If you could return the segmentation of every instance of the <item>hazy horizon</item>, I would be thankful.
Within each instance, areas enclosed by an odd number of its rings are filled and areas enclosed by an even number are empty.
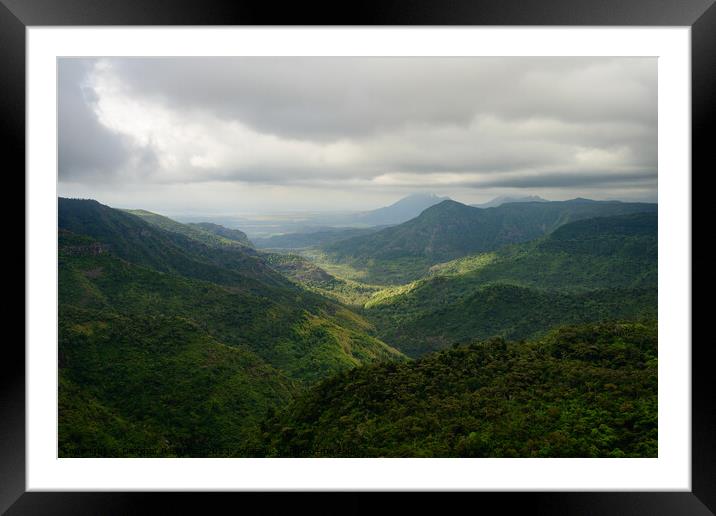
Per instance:
[[[179,58],[63,58],[58,61],[58,195],[88,198],[119,208],[140,208],[171,216],[228,216],[363,211],[381,208],[414,193],[432,193],[468,204],[482,203],[502,195],[517,197],[535,195],[554,201],[582,197],[598,200],[657,201],[657,71],[656,58]]]
[[[209,223],[212,217],[220,218],[224,217],[251,220],[259,220],[263,218],[269,220],[274,217],[286,217],[291,215],[304,216],[326,214],[353,214],[371,211],[390,206],[413,195],[438,195],[431,192],[414,192],[388,202],[387,204],[371,205],[363,208],[347,209],[309,209],[311,208],[289,210],[285,209],[248,211],[206,212],[188,210],[182,211],[169,211],[154,209],[150,206],[141,206],[130,203],[126,205],[120,205],[104,202],[100,199],[89,197],[81,197],[62,195],[57,197],[65,197],[95,200],[110,207],[125,210],[143,210],[169,217],[177,217],[179,221],[186,220],[198,220],[205,217]],[[657,203],[657,199],[634,200],[630,199],[609,198],[599,199],[578,195],[563,199],[542,199],[546,201],[566,201],[581,198],[597,201],[638,202]],[[485,200],[473,201],[464,201],[448,194],[439,196],[468,205],[476,205],[495,200],[501,197],[528,197],[533,195],[525,192],[520,194],[495,196]]]

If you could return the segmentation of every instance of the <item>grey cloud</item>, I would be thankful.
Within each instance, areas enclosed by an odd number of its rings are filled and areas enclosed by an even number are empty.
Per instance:
[[[553,172],[542,173],[535,175],[510,176],[469,183],[471,186],[478,187],[542,188],[570,187],[607,186],[627,184],[632,185],[643,185],[656,183],[657,175],[653,169],[644,171],[614,173],[614,171],[581,171],[577,173]]]
[[[369,58],[204,57],[198,58],[129,58],[61,59],[59,63],[59,180],[94,187],[97,192],[105,182],[121,197],[121,182],[142,186],[150,183],[167,188],[196,185],[206,200],[212,184],[233,183],[255,189],[259,205],[263,185],[308,188],[361,189],[362,195],[388,187],[396,191],[434,188],[450,196],[449,188],[525,190],[551,189],[579,197],[581,189],[618,192],[630,188],[646,196],[656,191],[657,147],[657,62],[655,58]],[[113,78],[107,91],[156,109],[144,116],[142,142],[154,135],[170,135],[159,144],[140,145],[132,134],[112,131],[100,123],[95,112],[101,91],[94,80],[101,76]],[[376,180],[382,175],[409,176],[390,187]],[[448,183],[430,179],[430,174],[455,175]],[[232,123],[251,132],[244,142],[242,131],[232,132]],[[348,151],[326,150],[345,145]],[[162,124],[151,124],[168,113]]]
[[[656,115],[656,59],[606,58],[303,58],[201,57],[197,58],[128,58],[111,60],[111,65],[133,95],[149,96],[180,109],[209,109],[217,116],[238,119],[259,131],[291,138],[325,140],[360,137],[413,123],[464,126],[477,114],[491,114],[512,120],[546,116],[579,123],[613,122],[654,123]]]
[[[81,59],[61,59],[58,68],[58,176],[60,181],[81,182],[105,182],[112,179],[115,174],[124,167],[131,165],[136,171],[156,167],[157,157],[150,148],[138,146],[129,136],[112,131],[100,123],[93,109],[96,98],[96,94],[86,81],[92,67],[92,61]]]

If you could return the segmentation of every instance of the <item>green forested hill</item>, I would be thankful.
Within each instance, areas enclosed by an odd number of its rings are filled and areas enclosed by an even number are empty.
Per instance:
[[[58,222],[60,230],[66,230],[79,235],[85,235],[111,247],[112,254],[133,263],[150,267],[162,272],[172,272],[194,278],[225,284],[239,285],[259,291],[267,285],[290,286],[289,282],[265,264],[252,249],[242,246],[214,247],[175,231],[167,231],[132,214],[103,205],[93,200],[59,198],[58,203]]]
[[[267,411],[287,403],[298,390],[295,382],[244,347],[227,345],[214,338],[188,318],[168,315],[122,315],[107,309],[99,310],[83,309],[62,305],[60,312],[59,387],[59,456],[239,456],[251,453],[250,446],[258,422]]]
[[[253,245],[245,233],[237,229],[233,229],[222,226],[221,225],[208,222],[202,222],[198,223],[189,223],[186,225],[215,235],[222,239],[252,247]]]
[[[384,343],[368,335],[369,324],[346,309],[306,292],[286,298],[261,297],[249,292],[140,267],[110,256],[60,256],[60,308],[61,406],[66,407],[59,427],[63,454],[71,455],[101,438],[110,449],[107,453],[123,455],[122,447],[158,442],[172,453],[202,456],[208,446],[230,447],[244,439],[268,407],[277,408],[299,388],[346,368],[380,360],[403,360],[402,356]],[[135,441],[123,442],[118,434],[126,427],[132,428]],[[210,432],[213,420],[205,420],[208,409],[221,424]],[[89,406],[76,402],[77,393],[93,403]],[[103,421],[97,421],[89,410],[101,411]],[[236,453],[247,453],[242,447]],[[171,418],[165,410],[173,410]]]
[[[133,265],[109,255],[97,256],[60,256],[60,305],[102,310],[110,310],[129,316],[155,315],[184,317],[215,338],[227,344],[244,346],[296,379],[314,380],[343,367],[355,366],[365,361],[398,356],[393,349],[369,335],[370,325],[365,320],[341,306],[306,290],[268,290],[262,295],[234,287],[227,287],[171,274],[162,274],[152,269]]]
[[[442,307],[430,307],[424,310],[416,310],[406,304],[396,303],[387,310],[373,310],[369,312],[371,318],[380,329],[379,336],[409,356],[417,357],[433,351],[444,349],[455,343],[471,339],[482,339],[497,335],[512,339],[529,338],[544,332],[557,325],[581,323],[620,319],[635,320],[655,320],[657,313],[657,289],[602,289],[576,294],[522,287],[506,284],[492,284],[480,288]]]
[[[482,210],[447,201],[426,210],[419,218],[435,231],[427,249],[421,232],[398,234],[394,254],[376,240],[375,256],[362,263],[360,245],[354,262],[333,263],[325,270],[310,260],[321,251],[300,256],[260,251],[236,242],[215,228],[182,224],[149,212],[130,213],[87,200],[60,199],[58,237],[59,311],[59,456],[655,456],[656,448],[657,217],[654,206],[576,201],[554,205],[541,219],[526,205],[498,216],[500,207]],[[388,287],[349,280],[340,273],[365,263],[391,281],[425,272],[417,281]],[[501,241],[533,240],[493,248]],[[617,210],[618,215],[595,217],[604,211]],[[488,252],[472,253],[474,247],[487,246]]]
[[[245,441],[259,418],[291,397],[296,390],[344,369],[379,360],[405,360],[404,356],[372,335],[371,324],[342,305],[304,289],[280,275],[253,251],[211,248],[194,240],[150,225],[135,216],[88,201],[61,202],[59,243],[60,371],[60,431],[61,455],[92,454],[90,448],[107,446],[106,454],[123,455],[134,453],[124,448],[150,447],[154,452],[202,456],[210,447],[233,448]],[[244,446],[235,453],[249,453]]]
[[[202,243],[210,247],[233,246],[238,245],[251,246],[250,242],[243,232],[236,230],[231,230],[219,225],[208,223],[195,223],[185,224],[177,222],[172,219],[146,210],[137,209],[133,210],[122,210],[138,217],[152,225],[160,228],[172,233],[177,233]]]
[[[405,364],[381,364],[349,370],[317,385],[262,426],[265,453],[270,456],[319,457],[657,457],[657,337],[655,324],[612,323],[562,328],[541,339],[529,342],[509,342],[493,339],[435,353]]]
[[[378,292],[366,305],[366,314],[379,328],[381,337],[411,356],[443,348],[468,337],[481,338],[498,335],[510,338],[525,338],[545,331],[557,324],[587,322],[613,318],[657,318],[657,215],[653,212],[578,221],[564,225],[551,234],[536,241],[512,246],[490,253],[471,256],[434,266],[429,276],[408,285]]]
[[[350,238],[322,248],[328,260],[346,264],[365,272],[364,279],[369,282],[398,284],[416,279],[425,274],[431,265],[475,253],[492,251],[509,244],[529,241],[549,233],[566,223],[582,219],[642,212],[656,212],[656,204],[577,200],[572,201],[512,203],[493,208],[482,209],[447,200],[427,209],[417,217],[400,225],[387,228],[372,234]]]

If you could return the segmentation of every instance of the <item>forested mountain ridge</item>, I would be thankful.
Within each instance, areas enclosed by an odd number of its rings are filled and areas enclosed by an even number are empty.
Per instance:
[[[526,338],[547,330],[555,325],[613,319],[655,319],[657,315],[657,274],[658,226],[656,213],[638,213],[621,216],[587,219],[566,224],[547,236],[532,242],[517,244],[489,253],[470,256],[433,266],[428,276],[404,286],[378,292],[365,305],[365,315],[379,327],[379,335],[407,354],[414,356],[445,347],[469,337],[485,338],[495,334],[509,338]]]
[[[236,229],[227,228],[221,225],[209,222],[200,222],[198,223],[188,223],[187,225],[216,235],[222,238],[233,242],[237,242],[246,246],[253,247],[252,243],[244,232]]]
[[[508,244],[530,241],[553,231],[565,223],[582,219],[642,212],[657,212],[656,204],[640,203],[629,203],[575,199],[571,201],[531,202],[506,204],[493,208],[482,209],[447,200],[428,208],[417,217],[405,223],[387,228],[372,234],[350,238],[321,248],[328,260],[344,263],[367,272],[366,281],[381,283],[402,283],[416,279],[425,274],[432,265],[475,253],[492,251]]]
[[[558,325],[577,324],[610,320],[630,320],[651,321],[657,318],[657,292],[655,288],[626,289],[620,288],[606,288],[580,293],[568,293],[504,284],[491,284],[469,290],[462,296],[450,301],[448,297],[436,300],[435,304],[420,304],[428,293],[435,293],[435,288],[420,292],[413,297],[398,300],[390,305],[373,307],[365,314],[379,329],[378,336],[409,356],[417,357],[446,348],[470,338],[483,339],[496,335],[511,339],[533,338]]]
[[[133,265],[110,255],[94,256],[60,256],[60,303],[86,309],[111,310],[127,315],[173,315],[193,320],[197,326],[226,344],[245,346],[297,379],[321,377],[323,371],[361,363],[361,357],[369,360],[372,356],[387,358],[397,354],[390,347],[368,335],[372,327],[368,322],[344,307],[314,293],[299,289],[283,291],[278,289],[264,290],[263,294],[229,286],[225,286],[172,274],[161,274],[150,268]]]
[[[305,289],[283,277],[251,249],[210,247],[177,233],[165,231],[129,214],[89,201],[61,202],[58,263],[59,267],[61,455],[92,455],[100,445],[112,456],[130,455],[146,445],[150,454],[201,455],[214,446],[231,448],[238,456],[249,452],[239,446],[268,408],[275,408],[310,383],[339,371],[377,360],[404,360],[403,355],[371,335],[371,324],[340,304]],[[119,438],[125,430],[131,436],[125,443]]]
[[[269,456],[306,457],[657,457],[657,342],[656,323],[610,323],[558,328],[542,339],[528,342],[508,342],[499,338],[476,342],[469,340],[457,347],[404,364],[378,364],[350,370],[321,382],[261,426],[264,453]]]
[[[654,456],[656,448],[656,346],[658,221],[655,206],[575,200],[547,211],[535,226],[523,222],[535,213],[523,207],[500,218],[493,213],[503,207],[480,210],[447,200],[420,215],[427,227],[448,228],[456,240],[437,234],[429,257],[402,256],[366,262],[396,271],[417,263],[407,274],[425,273],[417,280],[394,286],[361,283],[342,277],[343,264],[321,268],[308,252],[302,256],[257,250],[212,231],[147,212],[133,214],[91,201],[60,199],[58,238],[59,294],[59,448],[61,456],[596,456]],[[539,236],[474,254],[466,251],[477,242],[495,243],[531,232]],[[456,259],[433,263],[443,252],[460,254]],[[385,230],[357,238],[376,237]],[[618,215],[592,216],[605,211]]]
[[[316,293],[305,290],[276,271],[259,255],[246,255],[248,260],[261,266],[249,269],[249,277],[241,276],[245,271],[233,262],[229,263],[236,270],[213,265],[214,269],[229,272],[227,282],[221,274],[213,281],[192,274],[184,275],[181,270],[155,268],[152,264],[163,259],[163,255],[155,256],[150,252],[166,243],[167,236],[180,237],[152,227],[157,233],[147,232],[141,220],[124,220],[128,215],[104,206],[100,212],[110,224],[96,219],[93,233],[107,237],[99,241],[110,245],[111,253],[97,256],[66,256],[60,245],[61,272],[68,273],[60,281],[61,301],[81,307],[91,299],[101,299],[113,308],[132,313],[169,313],[191,317],[225,341],[249,346],[259,353],[270,353],[283,368],[295,368],[296,364],[288,365],[284,362],[313,360],[310,349],[290,344],[292,339],[299,343],[303,341],[296,333],[310,337],[314,346],[322,343],[322,339],[317,339],[313,332],[321,333],[343,353],[351,349],[351,339],[356,339],[356,351],[363,345],[376,349],[375,354],[400,355],[388,346],[364,333],[371,330],[371,324],[343,306]],[[113,228],[114,216],[127,225],[126,235],[139,230],[146,251],[136,260],[117,251],[119,239]],[[290,329],[291,336],[286,336],[286,344],[258,345],[267,336],[278,337],[285,327]],[[233,247],[230,251],[211,248],[212,253],[246,256]],[[185,253],[190,266],[196,266],[194,259],[205,255]],[[322,367],[318,363],[312,376],[320,376]],[[253,337],[242,337],[247,332],[252,333]],[[207,247],[190,241],[193,246]],[[65,228],[62,238],[67,239]],[[100,272],[87,274],[87,270]]]
[[[177,222],[172,219],[146,210],[138,209],[132,210],[122,210],[140,218],[152,225],[173,233],[181,234],[211,247],[232,246],[240,244],[245,246],[252,247],[252,244],[244,233],[238,230],[232,230],[216,224],[208,223],[193,223],[185,224]]]
[[[392,289],[395,293],[415,292],[417,288],[434,281],[470,281],[471,285],[481,285],[497,281],[548,289],[580,291],[603,287],[656,287],[658,256],[658,217],[656,213],[640,213],[631,215],[588,219],[567,224],[547,236],[525,243],[506,246],[493,252],[470,255],[432,266],[425,277],[406,285],[387,290],[370,304],[384,302],[390,298]]]
[[[176,231],[167,231],[132,214],[103,205],[93,200],[58,198],[58,229],[93,238],[99,242],[110,246],[115,256],[136,264],[151,267],[162,272],[173,272],[193,278],[259,290],[268,285],[282,287],[291,286],[288,281],[265,264],[252,249],[244,246],[212,246]]]

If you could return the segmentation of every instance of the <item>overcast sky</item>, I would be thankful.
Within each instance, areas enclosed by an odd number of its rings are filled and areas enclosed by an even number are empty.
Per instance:
[[[485,201],[499,195],[540,195],[549,199],[588,198],[656,201],[657,184],[657,60],[651,58],[67,58],[59,60],[59,128],[58,167],[60,196],[94,198],[111,206],[143,208],[171,215],[209,214],[234,215],[273,211],[370,209],[390,203],[413,192],[431,192],[468,203]]]

